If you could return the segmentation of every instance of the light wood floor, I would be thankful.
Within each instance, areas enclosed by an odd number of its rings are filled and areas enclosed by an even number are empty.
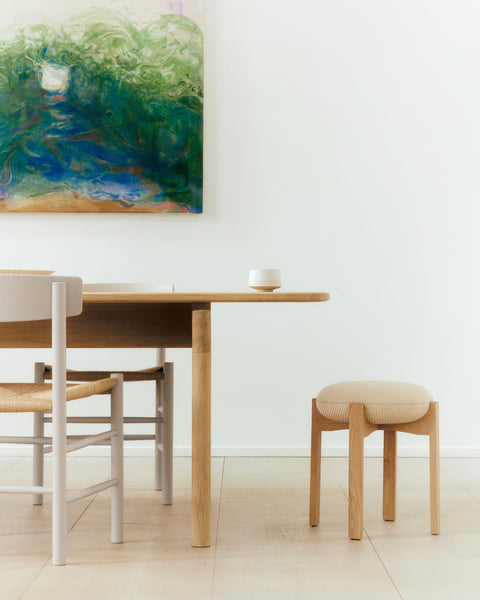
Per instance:
[[[190,548],[190,459],[176,458],[174,506],[161,506],[158,492],[151,491],[152,461],[147,458],[126,458],[126,541],[122,546],[109,543],[109,492],[69,505],[70,526],[67,567],[52,567],[50,553],[50,501],[42,507],[33,507],[28,496],[0,494],[0,600],[57,599],[147,600],[152,599],[237,599],[413,600],[446,599],[477,600],[480,596],[480,459],[442,459],[442,534],[434,537],[428,533],[428,465],[426,459],[399,459],[398,520],[392,524],[381,520],[381,459],[365,459],[365,533],[362,542],[347,540],[346,459],[325,458],[320,527],[308,527],[308,458],[213,458],[213,546],[207,550]],[[71,489],[107,475],[108,460],[96,458],[70,458]],[[30,480],[30,460],[26,459],[0,458],[0,478],[5,484]]]

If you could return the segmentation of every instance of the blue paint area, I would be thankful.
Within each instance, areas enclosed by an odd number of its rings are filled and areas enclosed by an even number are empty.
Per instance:
[[[151,188],[158,185],[155,180],[125,172],[125,169],[137,166],[138,172],[142,171],[142,156],[135,149],[120,143],[103,129],[101,123],[94,122],[85,115],[64,96],[60,98],[58,94],[44,93],[42,109],[35,117],[35,126],[30,125],[25,143],[19,144],[12,155],[15,165],[12,175],[16,173],[19,177],[12,177],[10,185],[4,186],[4,193],[10,189],[14,192],[17,183],[29,176],[37,179],[39,173],[46,183],[50,182],[52,190],[60,191],[71,190],[79,194],[96,198],[140,202],[143,198],[151,196]],[[155,197],[157,201],[164,199],[165,194],[156,192]]]

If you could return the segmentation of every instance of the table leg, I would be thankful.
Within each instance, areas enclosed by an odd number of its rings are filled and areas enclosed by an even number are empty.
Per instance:
[[[192,308],[192,547],[210,547],[211,525],[211,308],[210,303],[193,303]]]

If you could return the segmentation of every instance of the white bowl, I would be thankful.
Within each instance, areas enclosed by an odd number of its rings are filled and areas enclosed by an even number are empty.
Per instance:
[[[252,288],[261,291],[272,291],[277,288],[281,287],[281,275],[279,269],[251,269],[249,273],[249,278],[248,285]]]

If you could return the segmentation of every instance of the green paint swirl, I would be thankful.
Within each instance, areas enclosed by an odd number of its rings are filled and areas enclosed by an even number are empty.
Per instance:
[[[165,15],[146,25],[140,25],[121,12],[102,9],[51,27],[41,24],[26,26],[0,39],[0,102],[2,109],[0,124],[0,199],[16,195],[31,196],[68,190],[100,197],[97,182],[123,174],[122,186],[128,171],[135,179],[132,184],[137,191],[128,197],[130,202],[147,203],[171,201],[194,212],[202,212],[203,105],[203,35],[193,21],[180,15]],[[69,68],[70,78],[65,97],[57,104],[41,86],[42,66],[49,63]]]

